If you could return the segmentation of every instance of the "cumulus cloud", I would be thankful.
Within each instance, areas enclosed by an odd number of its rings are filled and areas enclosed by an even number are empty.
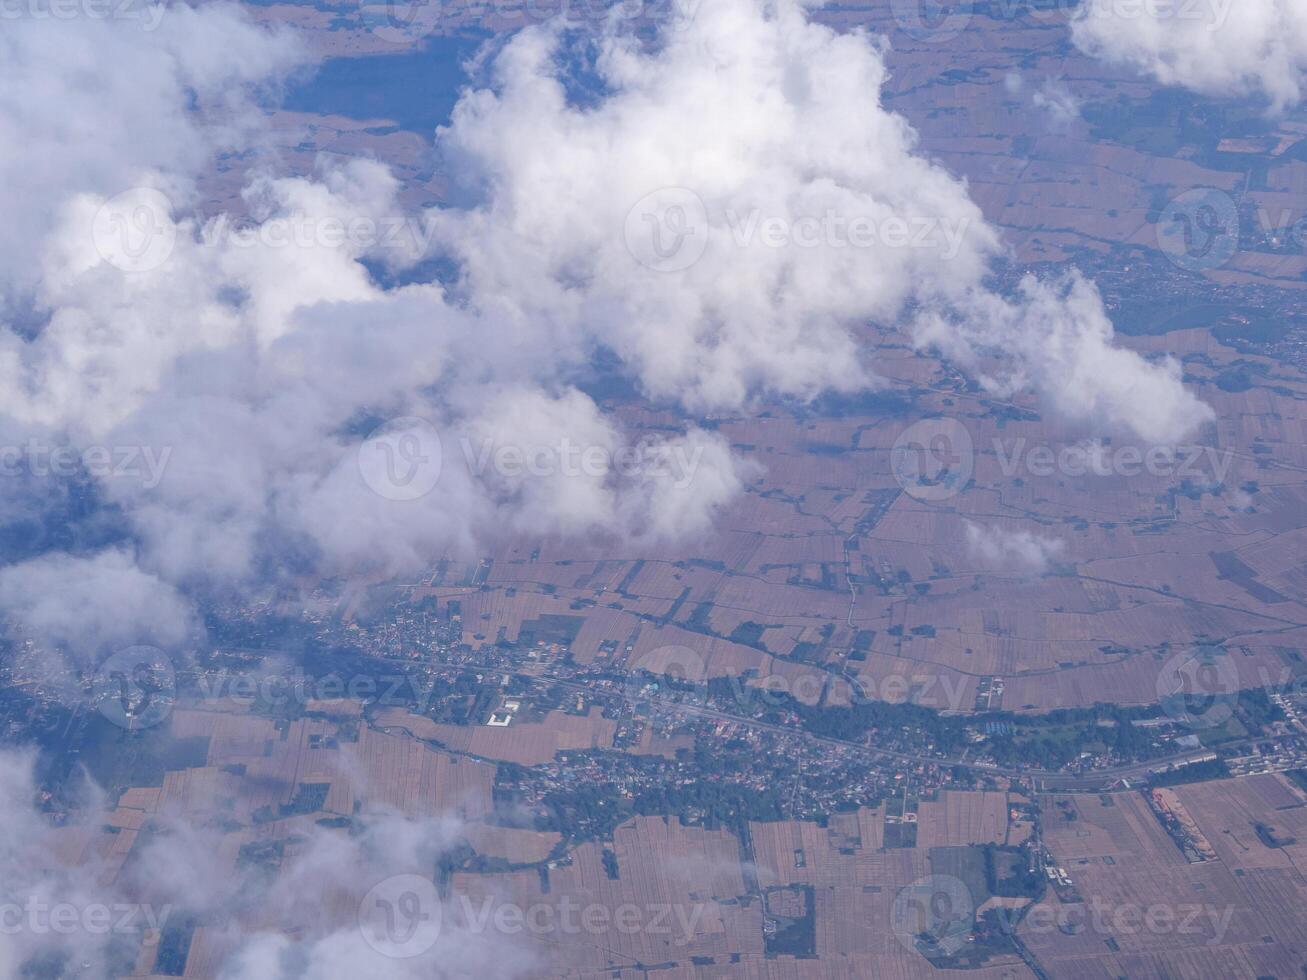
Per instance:
[[[22,48],[10,81],[33,92],[48,74],[38,56],[75,65],[101,51],[149,66],[169,109],[146,137],[96,148],[106,161],[0,188],[0,198],[40,198],[13,284],[27,282],[38,326],[0,331],[0,414],[7,434],[72,445],[122,539],[13,567],[0,576],[0,602],[19,623],[76,656],[126,637],[165,644],[182,629],[184,602],[280,575],[414,572],[446,552],[470,552],[508,534],[646,543],[701,534],[753,475],[717,433],[691,424],[652,437],[634,433],[577,385],[605,357],[653,399],[690,412],[741,410],[767,398],[801,399],[876,385],[875,365],[858,332],[867,321],[906,322],[920,343],[937,345],[998,391],[1035,390],[1050,410],[1081,425],[1122,428],[1151,439],[1175,438],[1209,418],[1170,362],[1151,363],[1118,346],[1094,287],[1073,276],[1062,284],[1027,280],[1018,296],[996,297],[983,284],[1001,243],[959,181],[920,153],[910,125],[879,102],[886,69],[880,40],[813,24],[800,4],[719,0],[651,46],[617,30],[598,40],[599,96],[585,107],[569,99],[563,35],[550,26],[523,30],[489,60],[489,87],[465,93],[437,141],[464,203],[407,215],[394,176],[376,161],[322,162],[316,173],[286,177],[260,168],[247,184],[241,219],[197,214],[190,193],[203,160],[251,129],[251,94],[296,66],[296,44],[250,26],[229,8],[169,8],[157,33],[106,20],[78,23],[87,43],[58,49],[33,25],[20,21],[4,42]],[[370,271],[379,263],[403,270],[432,251],[452,261],[453,281],[383,285]],[[103,111],[103,126],[133,132],[139,110],[127,98],[103,107],[89,84],[64,93],[79,115]],[[66,577],[85,601],[63,603],[24,584]],[[21,132],[26,103],[0,101],[0,128]],[[93,466],[87,448],[139,460],[138,466]]]
[[[25,635],[35,637],[54,648],[92,657],[109,650],[144,643],[174,648],[185,639],[192,625],[191,607],[172,585],[141,570],[127,551],[111,549],[84,558],[54,553],[0,569],[0,605]]]
[[[988,569],[1036,574],[1042,574],[1064,551],[1064,542],[1058,539],[1041,536],[1025,530],[1013,530],[983,525],[968,521],[966,525],[967,544],[970,555]]]
[[[609,39],[596,66],[609,94],[596,106],[572,105],[560,75],[560,38],[546,28],[522,32],[496,60],[493,86],[464,97],[441,144],[487,190],[480,206],[435,214],[436,236],[459,260],[469,304],[503,322],[572,323],[618,352],[652,396],[676,398],[691,408],[735,408],[760,391],[795,396],[867,386],[875,369],[856,340],[859,323],[897,320],[910,303],[923,308],[919,336],[967,362],[998,353],[1004,362],[1002,390],[1032,387],[1072,420],[1178,438],[1210,416],[1183,388],[1172,365],[1154,365],[1112,343],[1114,333],[1095,289],[1073,278],[1070,285],[1029,281],[1013,300],[995,296],[982,285],[999,240],[968,195],[966,186],[919,153],[911,126],[879,103],[885,63],[877,41],[860,33],[840,34],[809,21],[802,7],[781,3],[765,10],[751,0],[723,0],[699,10],[693,23],[651,51],[622,36]],[[1051,112],[1073,112],[1066,94],[1044,92]]]
[[[58,963],[66,958],[92,977],[111,976],[130,968],[130,948],[122,948],[110,932],[82,929],[81,913],[92,905],[110,906],[122,900],[120,893],[100,881],[106,866],[89,843],[98,826],[91,821],[55,827],[39,809],[34,753],[5,750],[0,751],[0,816],[7,831],[0,846],[0,898],[5,928],[0,931],[0,976],[6,979],[25,976],[24,968],[34,961]],[[49,917],[56,904],[76,910],[80,917],[73,927],[54,929]],[[96,800],[89,800],[86,812],[96,811]]]
[[[265,874],[258,862],[237,862],[220,830],[171,813],[156,814],[121,867],[101,856],[106,801],[96,787],[87,783],[69,818],[56,824],[37,804],[41,794],[32,753],[4,750],[0,752],[0,813],[7,831],[0,849],[0,978],[29,977],[32,967],[99,978],[130,974],[141,943],[158,944],[162,927],[193,915],[215,934],[219,975],[230,980],[337,980],[365,976],[453,978],[488,971],[504,978],[531,975],[532,955],[512,938],[444,913],[431,877],[438,858],[460,841],[461,823],[438,814],[411,819],[389,811],[368,809],[357,815],[351,833],[305,824],[283,845],[275,875]],[[424,880],[419,910],[398,909],[398,915],[429,916],[433,926],[428,942],[405,948],[405,958],[395,958],[367,927],[366,897],[376,888],[384,901],[401,901],[414,880]],[[411,923],[401,917],[395,929],[400,933]]]
[[[937,345],[975,372],[989,389],[1002,394],[1033,389],[1052,412],[1086,429],[1131,432],[1144,440],[1169,444],[1193,434],[1215,414],[1182,384],[1182,367],[1173,357],[1151,362],[1112,343],[1114,331],[1095,286],[1074,272],[1056,281],[1042,281],[1029,276],[1022,281],[1015,299],[974,291],[956,312],[924,314],[919,324],[919,339]]]
[[[431,878],[438,859],[460,842],[461,822],[439,814],[410,818],[386,810],[364,810],[349,833],[317,827],[305,828],[285,851],[273,875],[261,875],[257,868],[232,868],[230,854],[219,848],[214,830],[176,817],[160,819],[157,832],[135,857],[130,886],[159,907],[171,906],[176,914],[196,914],[221,936],[219,947],[228,950],[217,975],[232,980],[336,980],[369,975],[452,978],[489,970],[506,977],[526,976],[533,959],[526,949],[515,947],[512,937],[473,928],[446,909]],[[369,930],[367,897],[376,890],[392,907],[396,935],[430,922],[429,945],[419,936],[398,956],[388,955],[383,938]],[[404,907],[405,893],[418,878],[427,883],[411,894],[419,908]],[[317,902],[305,903],[304,895],[318,896]]]
[[[1059,79],[1048,79],[1032,96],[1032,104],[1048,113],[1053,127],[1057,129],[1065,129],[1080,117],[1080,102],[1065,83]]]
[[[405,980],[424,978],[448,980],[479,974],[510,979],[536,975],[533,970],[536,966],[529,956],[498,940],[491,942],[487,937],[474,934],[461,941],[447,935],[430,953],[403,959],[388,957],[369,946],[357,930],[340,930],[312,940],[293,940],[282,934],[264,934],[242,938],[243,947],[223,968],[218,980],[354,980],[359,976],[380,975]]]
[[[1230,97],[1251,95],[1266,99],[1276,111],[1300,102],[1307,65],[1307,5],[1300,0],[1201,0],[1195,3],[1172,2],[1123,4],[1116,0],[1090,0],[1078,10],[1071,24],[1074,44],[1089,55],[1150,75],[1165,84],[1182,86],[1206,95]]]
[[[245,144],[259,120],[251,105],[260,87],[273,86],[305,59],[304,49],[290,33],[256,30],[232,4],[216,3],[200,7],[123,4],[141,18],[6,17],[0,37],[0,64],[4,64],[6,83],[0,93],[0,175],[6,220],[0,226],[0,309],[34,286],[38,273],[35,264],[53,211],[65,204],[72,191],[113,195],[140,182],[146,173],[159,174],[171,195],[190,200],[194,177],[216,150]]]
[[[910,125],[879,102],[886,69],[879,40],[812,24],[799,4],[719,0],[651,46],[618,32],[599,39],[599,96],[584,108],[569,100],[562,35],[549,27],[524,30],[490,61],[490,87],[465,94],[438,142],[466,204],[406,215],[395,178],[376,161],[324,162],[313,175],[252,174],[237,219],[198,213],[193,187],[216,149],[244,146],[257,126],[257,94],[299,64],[302,49],[286,36],[254,28],[229,6],[169,7],[155,32],[112,20],[7,22],[0,136],[13,151],[0,166],[0,200],[11,218],[0,235],[0,432],[23,452],[14,486],[44,487],[49,446],[76,450],[66,477],[80,505],[115,525],[0,568],[0,610],[25,634],[84,663],[113,647],[145,642],[175,650],[194,630],[193,602],[279,576],[414,572],[444,554],[523,534],[644,543],[703,534],[754,474],[707,425],[636,434],[577,383],[608,357],[651,398],[692,413],[744,410],[765,398],[803,399],[877,384],[859,329],[869,320],[903,324],[971,369],[993,391],[1035,390],[1049,410],[1084,426],[1122,428],[1149,439],[1174,438],[1211,416],[1181,385],[1179,367],[1118,348],[1097,292],[1084,280],[1026,281],[1016,296],[998,297],[983,286],[1001,242],[959,181],[921,154]],[[276,916],[303,898],[422,868],[448,828],[367,813],[355,838],[313,829],[259,900],[268,921],[252,926],[233,913],[232,977],[448,976],[531,971],[507,952],[446,932],[427,959],[381,960],[354,924]],[[137,887],[157,900],[219,916],[255,885],[218,875],[201,829],[176,823],[143,852]],[[14,803],[0,875],[11,889],[93,888],[96,867],[69,882],[40,819]],[[1055,543],[970,531],[982,556],[1028,568],[1055,555]],[[370,272],[378,263],[405,270],[429,246],[453,262],[453,285],[416,280],[386,287]],[[30,799],[30,764],[0,760],[0,799]],[[0,936],[0,962],[25,963],[47,941]],[[80,962],[108,963],[113,949],[73,949]]]
[[[1080,102],[1061,78],[1046,78],[1041,85],[1030,94],[1030,104],[1047,112],[1051,125],[1056,129],[1065,129],[1080,116]],[[1013,70],[1006,73],[1003,80],[1005,90],[1010,96],[1019,97],[1027,90],[1027,82],[1019,71]]]
[[[572,105],[559,70],[562,39],[548,27],[522,31],[493,63],[494,86],[465,96],[441,136],[442,147],[489,191],[480,206],[435,214],[440,239],[460,261],[468,300],[494,321],[572,324],[622,356],[650,395],[706,410],[738,408],[760,391],[805,398],[827,389],[850,390],[868,385],[871,372],[849,327],[867,319],[892,320],[914,294],[940,295],[979,277],[997,241],[963,185],[916,151],[916,136],[902,116],[884,110],[879,93],[887,72],[877,42],[860,33],[842,35],[808,21],[803,7],[783,2],[767,12],[751,0],[705,4],[683,30],[669,32],[655,51],[624,35],[607,38],[596,67],[609,94],[596,106]]]
[[[324,572],[413,571],[450,549],[466,551],[502,533],[606,534],[643,542],[700,532],[741,486],[741,468],[720,436],[696,429],[635,444],[587,395],[557,381],[547,357],[519,363],[510,349],[503,365],[482,342],[482,320],[449,304],[439,286],[419,284],[387,291],[375,286],[361,260],[377,246],[376,235],[338,240],[330,232],[394,216],[396,183],[380,164],[358,160],[339,168],[325,167],[320,179],[260,180],[251,191],[263,213],[262,223],[243,228],[156,213],[172,233],[170,251],[159,273],[124,273],[104,257],[84,232],[94,213],[117,204],[89,194],[74,198],[54,232],[41,293],[54,311],[45,329],[32,341],[9,333],[0,352],[0,374],[9,382],[0,401],[9,417],[53,439],[57,433],[139,461],[100,473],[99,491],[123,516],[135,540],[140,579],[164,582],[159,617],[169,616],[172,584],[191,590],[247,584],[273,555],[296,555]],[[422,419],[446,450],[430,486],[415,496],[364,466],[360,417]],[[99,636],[95,617],[78,615],[47,639],[63,641],[73,629]],[[291,237],[269,233],[283,222]],[[30,625],[38,619],[16,606]]]

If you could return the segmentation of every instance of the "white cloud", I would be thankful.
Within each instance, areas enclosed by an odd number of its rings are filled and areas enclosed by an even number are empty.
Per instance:
[[[391,812],[367,810],[357,815],[352,833],[302,825],[287,846],[276,874],[265,876],[257,865],[246,867],[234,860],[229,835],[174,813],[153,814],[150,834],[140,836],[121,870],[99,856],[107,800],[89,783],[69,822],[56,826],[38,809],[34,754],[0,749],[0,815],[7,830],[0,847],[0,905],[5,919],[0,934],[0,979],[17,980],[34,957],[66,957],[79,974],[96,979],[129,974],[141,942],[158,942],[158,932],[148,929],[194,913],[228,940],[219,975],[230,980],[343,980],[363,976],[452,978],[485,972],[509,978],[532,974],[533,956],[514,937],[441,914],[433,885],[418,912],[438,923],[429,949],[413,948],[411,958],[395,959],[367,941],[358,909],[371,888],[403,874],[430,879],[438,858],[459,841],[462,823],[436,814],[412,820]]]
[[[513,936],[490,928],[477,929],[451,915],[453,899],[439,899],[434,884],[413,898],[421,903],[417,909],[396,908],[394,931],[399,933],[427,918],[433,923],[430,946],[415,940],[398,958],[371,944],[361,923],[365,896],[401,875],[431,880],[438,858],[460,842],[462,823],[442,814],[410,818],[385,810],[368,810],[356,816],[351,833],[315,827],[300,833],[273,876],[263,877],[254,870],[233,870],[207,853],[220,851],[214,831],[176,819],[163,822],[163,832],[139,855],[138,876],[155,902],[169,901],[180,910],[199,911],[225,931],[229,953],[218,971],[222,980],[343,980],[363,976],[455,978],[485,972],[508,978],[530,975],[534,955]],[[240,913],[254,900],[260,908],[256,926]],[[384,900],[400,903],[404,895],[383,891]],[[306,904],[305,895],[320,899]]]
[[[1191,435],[1215,416],[1211,409],[1182,385],[1182,367],[1173,357],[1154,362],[1112,344],[1113,330],[1095,286],[1073,272],[1059,281],[1045,282],[1026,276],[1014,301],[981,291],[973,293],[951,317],[932,312],[921,319],[919,337],[925,342],[936,344],[977,373],[987,388],[1000,394],[1032,389],[1039,394],[1042,404],[1055,414],[1089,431],[1129,431],[1144,440],[1167,445]]]
[[[1080,116],[1080,102],[1064,81],[1059,78],[1046,78],[1039,87],[1030,93],[1030,101],[1032,105],[1047,112],[1050,122],[1055,129],[1065,129]],[[1003,81],[1005,92],[1014,98],[1022,96],[1027,90],[1027,81],[1018,70],[1011,70],[1004,75]]]
[[[966,521],[965,525],[969,554],[987,569],[1037,574],[1047,571],[1049,565],[1061,556],[1065,548],[1064,542],[1058,539],[1041,536],[1025,530],[1010,530]]]
[[[651,49],[624,34],[605,37],[597,67],[605,94],[585,109],[570,104],[558,73],[560,37],[544,27],[521,32],[491,62],[492,89],[466,93],[438,145],[476,204],[406,215],[395,178],[376,161],[324,162],[315,176],[254,175],[245,196],[254,224],[196,217],[188,194],[203,159],[249,127],[247,91],[293,67],[297,46],[254,29],[225,7],[201,15],[170,7],[158,33],[101,21],[78,25],[88,44],[61,51],[24,25],[5,39],[55,59],[105,57],[154,65],[174,122],[137,141],[105,144],[94,167],[49,175],[36,191],[53,222],[29,221],[21,271],[46,322],[36,332],[0,332],[0,412],[6,425],[49,440],[153,452],[158,478],[114,472],[97,480],[131,542],[105,555],[56,560],[87,582],[110,572],[131,597],[157,591],[157,604],[138,599],[117,609],[143,635],[176,621],[179,598],[241,587],[284,568],[328,574],[413,572],[441,555],[524,533],[643,543],[702,534],[752,475],[717,434],[693,426],[643,442],[574,385],[603,348],[653,397],[695,411],[738,410],[761,400],[872,386],[875,363],[858,335],[866,320],[896,322],[914,308],[917,336],[970,366],[995,390],[1034,389],[1050,410],[1082,425],[1124,428],[1147,438],[1177,437],[1211,415],[1181,384],[1174,363],[1152,364],[1116,346],[1098,295],[1087,283],[1026,283],[1020,296],[1003,300],[981,285],[1000,243],[961,183],[920,154],[908,122],[879,104],[885,68],[879,41],[810,23],[800,5],[718,0]],[[28,567],[7,572],[9,608],[55,645],[134,632],[99,611],[103,603],[40,602],[18,584]],[[458,285],[379,286],[364,260],[401,266],[423,254],[427,238],[457,262]],[[369,426],[399,416],[424,419],[441,465],[419,494],[385,467],[428,465],[434,454],[409,431],[364,444]],[[133,131],[138,110],[123,98],[103,108],[86,85],[66,94],[79,115],[104,110],[103,127]],[[11,81],[34,92],[47,74],[26,50]],[[21,130],[26,106],[0,100],[0,129]],[[192,88],[219,107],[199,116],[183,111]],[[30,182],[0,187],[0,201],[34,191]],[[230,49],[215,59],[211,33]]]
[[[1031,97],[1033,106],[1047,111],[1054,129],[1066,129],[1080,117],[1080,102],[1065,83],[1059,79],[1047,79]]]
[[[857,342],[857,326],[869,320],[895,321],[911,301],[924,306],[921,337],[972,364],[983,354],[1001,354],[1003,390],[1029,386],[1076,423],[1106,424],[1152,438],[1181,436],[1210,417],[1168,365],[1155,366],[1112,343],[1113,329],[1092,286],[1030,283],[1014,301],[995,297],[981,285],[999,241],[959,182],[919,154],[912,128],[878,101],[885,70],[880,47],[866,35],[837,33],[807,20],[801,7],[781,3],[764,14],[752,0],[723,0],[700,9],[692,24],[651,52],[623,39],[610,39],[598,67],[610,94],[596,106],[570,106],[557,73],[559,39],[543,28],[519,34],[495,63],[495,87],[465,96],[441,142],[487,193],[480,207],[436,214],[437,236],[461,262],[464,292],[474,307],[501,323],[578,324],[595,343],[615,348],[651,394],[705,409],[735,408],[761,391],[795,396],[867,386],[875,368]],[[1071,114],[1074,101],[1054,89],[1043,95],[1053,113]],[[868,234],[860,246],[849,241],[854,220]],[[886,231],[911,229],[902,240]]]
[[[1165,84],[1182,86],[1204,94],[1227,97],[1253,95],[1267,99],[1276,111],[1300,102],[1307,65],[1307,4],[1300,0],[1201,0],[1194,2],[1129,3],[1122,0],[1087,0],[1072,21],[1072,37],[1078,48],[1091,55],[1151,75]]]
[[[645,447],[634,471],[596,472],[556,467],[541,476],[475,470],[460,449],[481,440],[527,453],[544,446],[598,448],[610,459],[634,450],[618,427],[579,391],[554,383],[555,362],[484,346],[484,321],[451,306],[436,285],[380,290],[359,261],[377,242],[323,238],[322,230],[396,216],[395,182],[379,164],[359,160],[324,172],[320,183],[301,178],[259,182],[255,189],[266,220],[262,226],[237,232],[158,215],[177,231],[171,253],[157,272],[123,273],[104,260],[82,232],[104,200],[87,194],[76,197],[53,234],[42,291],[55,313],[34,341],[7,334],[0,373],[8,382],[0,401],[10,417],[50,436],[60,433],[122,451],[149,450],[155,466],[104,476],[100,489],[122,512],[137,542],[142,576],[195,589],[243,584],[280,548],[310,559],[324,572],[413,571],[452,548],[468,551],[502,533],[613,535],[639,541],[699,532],[740,487],[739,466],[718,436],[692,430]],[[367,485],[358,467],[361,433],[345,434],[356,418],[366,413],[422,416],[435,424],[448,452],[439,480],[421,499],[399,502]],[[309,237],[297,244],[266,234],[271,223],[286,221]],[[659,452],[691,469],[654,465]]]
[[[851,328],[868,319],[893,320],[911,297],[945,295],[980,276],[998,241],[961,183],[916,151],[916,136],[904,119],[879,104],[886,68],[877,42],[862,34],[841,34],[808,21],[801,6],[781,2],[766,14],[751,0],[703,4],[692,21],[651,52],[627,37],[607,38],[598,66],[609,94],[595,107],[571,106],[557,73],[559,38],[545,28],[519,34],[493,64],[494,88],[466,95],[440,139],[445,148],[489,193],[480,207],[435,214],[439,239],[460,259],[468,299],[490,319],[517,325],[532,321],[580,326],[584,343],[609,345],[631,367],[649,395],[704,410],[733,409],[764,392],[807,398],[827,389],[854,390],[869,384],[870,367]]]
[[[86,846],[100,827],[92,819],[99,803],[88,799],[86,813],[93,815],[85,824],[73,823],[56,829],[37,808],[38,785],[35,776],[35,754],[0,749],[0,817],[6,829],[0,848],[0,906],[4,909],[5,928],[0,931],[0,978],[14,980],[27,975],[23,967],[36,957],[67,957],[78,965],[89,964],[86,976],[105,977],[121,972],[125,965],[112,933],[83,929],[81,913],[94,904],[113,905],[123,897],[100,881],[106,869],[97,852]],[[78,917],[69,928],[54,929],[50,920],[51,908],[57,904],[77,911]]]
[[[457,178],[479,193],[475,206],[439,209],[418,222],[402,211],[396,180],[377,162],[325,163],[316,176],[255,175],[246,200],[259,225],[238,229],[194,214],[194,182],[217,148],[243,144],[257,124],[250,91],[292,69],[302,54],[295,42],[254,29],[232,7],[168,8],[156,32],[109,21],[5,23],[6,92],[0,95],[0,200],[11,219],[0,231],[0,318],[29,302],[32,322],[0,333],[0,420],[7,439],[154,451],[160,479],[117,471],[96,477],[94,490],[126,540],[98,550],[48,554],[0,569],[0,609],[28,633],[83,660],[135,642],[176,650],[194,626],[190,601],[279,574],[413,571],[445,553],[524,533],[643,543],[702,534],[752,475],[718,434],[692,425],[643,442],[575,385],[602,347],[653,397],[698,413],[874,385],[874,364],[858,333],[865,321],[897,322],[912,308],[920,342],[937,344],[999,391],[1034,389],[1049,409],[1082,425],[1116,427],[1161,440],[1200,424],[1211,414],[1180,385],[1179,369],[1117,348],[1096,290],[1076,277],[1055,285],[1028,280],[1017,297],[999,298],[981,286],[1000,241],[960,182],[920,154],[912,128],[878,101],[886,70],[878,41],[810,24],[800,5],[717,0],[651,50],[628,37],[607,37],[598,69],[607,91],[588,109],[570,105],[555,69],[559,37],[542,28],[521,33],[494,59],[494,88],[466,95],[439,142]],[[422,864],[417,844],[443,841],[444,829],[375,815],[361,839],[317,832],[265,900],[270,914],[311,894]],[[407,966],[379,959],[354,928],[324,921],[291,940],[275,930],[244,936],[234,978],[396,975]],[[145,857],[171,869],[147,877],[161,900],[221,909],[243,883],[216,879],[199,830],[178,825]],[[16,803],[5,824],[21,831],[0,855],[0,876],[17,889],[57,886],[42,832]],[[382,288],[363,260],[410,261],[429,232],[462,273],[451,294],[434,282]],[[502,947],[450,932],[414,974],[528,971]],[[978,548],[1019,564],[1053,557],[1054,544],[982,535]],[[30,778],[0,758],[0,797],[28,799]],[[413,238],[393,251],[377,235],[334,232],[398,222]],[[0,965],[18,963],[36,951],[26,936],[0,939]],[[371,443],[362,437],[379,420],[420,418]],[[95,234],[107,228],[148,238],[142,252]],[[690,263],[673,247],[674,239],[701,251]]]
[[[54,553],[0,569],[0,605],[26,635],[37,637],[52,647],[88,657],[135,644],[151,644],[175,649],[185,638],[193,623],[189,603],[168,583],[141,570],[126,550],[107,550],[86,558]]]
[[[166,188],[180,199],[190,199],[194,176],[217,149],[245,144],[258,120],[248,101],[257,86],[273,83],[304,60],[304,48],[289,34],[257,30],[231,4],[217,3],[197,7],[114,4],[116,10],[130,8],[150,20],[6,15],[0,37],[0,64],[4,65],[5,83],[0,92],[0,183],[6,221],[0,224],[0,310],[35,284],[40,245],[47,235],[50,214],[76,192],[114,194],[139,183],[146,172],[166,173]]]

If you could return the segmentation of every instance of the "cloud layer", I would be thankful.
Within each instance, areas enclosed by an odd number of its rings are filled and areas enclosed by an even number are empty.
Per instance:
[[[965,523],[968,551],[983,569],[998,571],[1013,571],[1030,574],[1043,574],[1062,554],[1066,546],[1062,540],[1043,536],[1024,530],[1014,530],[979,524],[969,521]]]
[[[92,510],[114,523],[113,541],[31,558],[0,572],[0,603],[22,631],[85,660],[126,642],[176,643],[190,622],[185,603],[281,576],[414,572],[449,551],[470,552],[507,534],[642,544],[702,534],[754,474],[715,433],[692,424],[652,437],[629,430],[578,386],[604,358],[655,402],[695,414],[876,385],[861,329],[868,321],[901,324],[971,369],[995,392],[1036,391],[1049,411],[1088,429],[1123,429],[1151,440],[1178,439],[1211,416],[1181,385],[1179,369],[1118,348],[1097,292],[1084,280],[1027,281],[1016,296],[998,297],[983,284],[1000,242],[960,182],[919,153],[911,126],[878,100],[886,72],[880,40],[812,24],[800,4],[718,0],[650,45],[618,31],[598,38],[591,97],[576,101],[574,42],[549,26],[524,30],[489,59],[487,88],[466,92],[436,143],[458,185],[459,203],[415,216],[401,207],[398,182],[379,162],[324,160],[314,175],[280,176],[272,159],[255,155],[240,218],[198,210],[192,188],[217,149],[258,142],[258,97],[301,63],[294,40],[252,28],[233,7],[169,8],[157,32],[107,20],[78,22],[71,46],[52,45],[48,24],[19,21],[5,37],[23,99],[0,99],[0,132],[35,130],[40,155],[75,142],[71,134],[27,119],[43,88],[93,131],[113,131],[85,165],[44,173],[25,149],[21,176],[0,190],[21,231],[1,241],[10,329],[0,333],[0,430],[22,446],[27,490],[38,515],[55,452],[69,452],[61,479],[85,482]],[[152,82],[149,104],[101,91],[76,70],[100,56],[143,65]],[[448,287],[409,273],[401,286],[382,286],[372,270],[402,271],[433,255],[455,270]],[[71,581],[78,603],[55,603],[33,582]]]
[[[1195,3],[1123,3],[1118,0],[1088,0],[1072,20],[1072,35],[1075,45],[1088,54],[1150,75],[1165,84],[1182,86],[1207,95],[1229,97],[1253,95],[1266,99],[1276,111],[1301,102],[1307,63],[1307,4],[1300,0],[1201,0]]]
[[[1147,439],[1180,438],[1211,418],[1208,410],[1182,388],[1175,363],[1152,364],[1113,343],[1113,329],[1095,289],[1074,275],[1061,282],[1026,281],[1017,297],[1000,298],[983,285],[1000,243],[961,183],[921,155],[908,122],[879,104],[886,69],[878,41],[859,33],[841,34],[808,21],[802,7],[782,3],[765,12],[751,0],[725,0],[706,6],[652,51],[623,36],[609,39],[596,66],[607,94],[595,105],[570,104],[559,66],[568,56],[558,35],[544,28],[521,33],[495,62],[494,86],[465,96],[440,142],[485,191],[483,204],[435,214],[436,236],[459,260],[468,304],[497,322],[565,324],[616,350],[652,397],[678,400],[691,409],[736,409],[761,392],[798,397],[873,384],[874,362],[859,345],[857,327],[868,321],[897,322],[910,305],[919,308],[918,337],[971,364],[996,355],[999,363],[984,376],[1000,391],[1034,388],[1054,412],[1078,424],[1131,431]]]
[[[106,802],[92,784],[70,821],[56,826],[36,805],[40,792],[33,754],[4,750],[0,752],[0,815],[8,832],[0,851],[0,979],[19,980],[35,961],[59,973],[70,970],[95,979],[131,974],[141,944],[158,945],[161,929],[193,915],[221,937],[211,947],[226,951],[218,965],[223,980],[350,980],[362,976],[454,978],[489,971],[504,978],[530,975],[531,957],[510,938],[437,913],[440,900],[431,881],[438,857],[458,844],[462,824],[438,815],[414,819],[380,809],[358,813],[351,833],[329,830],[306,822],[297,825],[274,874],[264,874],[258,863],[233,862],[229,839],[216,827],[172,814],[156,815],[136,840],[125,865],[101,857]],[[423,914],[431,914],[438,925],[428,943],[393,957],[362,928],[364,899],[373,887],[387,900],[402,897],[394,885],[412,874],[427,880]]]
[[[0,185],[6,219],[0,227],[0,312],[34,284],[40,272],[36,264],[49,231],[50,215],[77,192],[113,195],[155,175],[177,199],[190,199],[194,178],[216,150],[245,146],[259,122],[251,104],[259,89],[273,88],[306,59],[303,47],[290,33],[258,30],[232,4],[216,3],[200,7],[117,4],[115,10],[131,10],[144,19],[5,16],[0,39],[0,63],[5,66],[6,84],[0,92]]]

